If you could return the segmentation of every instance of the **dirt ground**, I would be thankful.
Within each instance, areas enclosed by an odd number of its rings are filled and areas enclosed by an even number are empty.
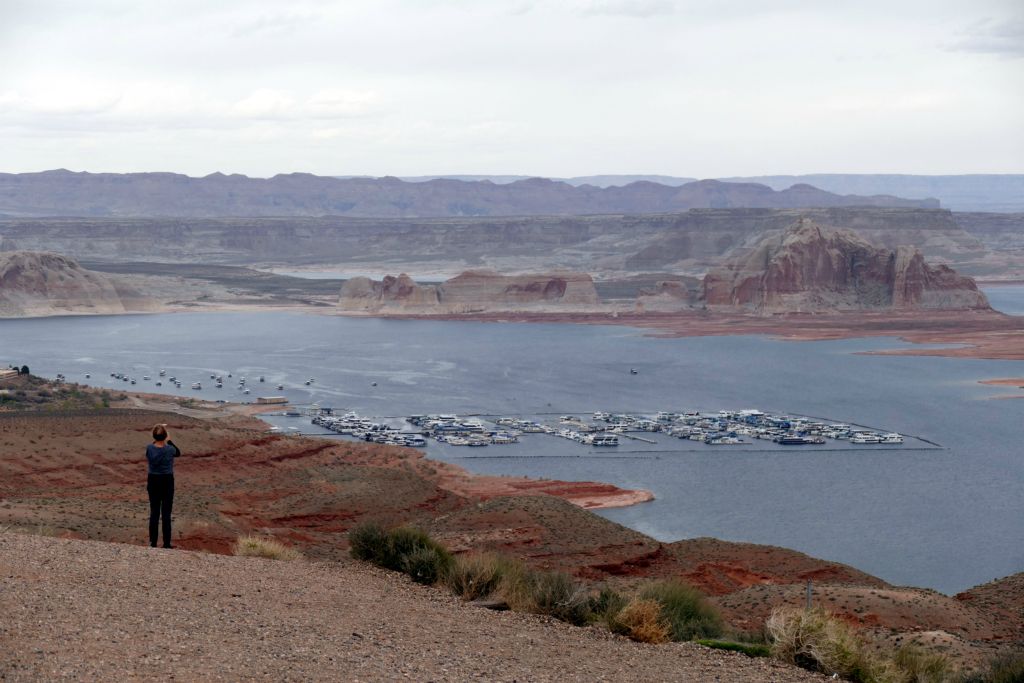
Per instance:
[[[462,602],[442,590],[413,585],[406,577],[351,561],[325,563],[302,560],[287,562],[48,538],[0,531],[0,679],[7,681],[88,680],[463,681],[719,681],[723,683],[825,681],[824,677],[768,659],[708,649],[691,643],[645,645],[614,636],[603,629],[574,627],[548,618],[512,612],[495,612]]]

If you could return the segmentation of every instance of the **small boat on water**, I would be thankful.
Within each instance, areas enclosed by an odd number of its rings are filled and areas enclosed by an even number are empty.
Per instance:
[[[191,385],[192,390],[200,390],[202,389],[201,384],[200,382],[196,382]]]
[[[282,390],[284,389],[284,385],[282,384],[278,384],[276,388],[278,390]]]
[[[775,439],[775,442],[781,445],[800,445],[823,444],[825,439],[818,437],[812,437],[796,435],[784,435]]]
[[[159,376],[163,377],[164,376],[166,375],[166,370],[162,369],[159,372]]]

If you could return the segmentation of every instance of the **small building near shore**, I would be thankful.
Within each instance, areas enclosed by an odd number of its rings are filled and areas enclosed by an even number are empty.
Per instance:
[[[2,368],[0,371],[0,380],[8,379],[19,376],[20,373],[18,369],[12,368]]]
[[[288,404],[288,399],[283,396],[268,396],[266,397],[257,397],[257,404]]]

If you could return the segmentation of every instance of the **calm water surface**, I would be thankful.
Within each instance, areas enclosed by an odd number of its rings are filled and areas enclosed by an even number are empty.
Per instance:
[[[180,394],[248,401],[258,394],[286,394],[294,403],[319,403],[375,416],[436,412],[515,414],[753,408],[818,416],[921,436],[943,447],[923,449],[915,440],[898,449],[800,449],[692,446],[664,438],[656,448],[630,442],[613,452],[597,452],[554,437],[531,436],[517,446],[480,449],[428,447],[428,454],[485,473],[600,481],[653,490],[656,502],[603,513],[606,517],[664,540],[704,536],[785,546],[855,566],[894,583],[923,585],[949,593],[1024,569],[1024,400],[994,400],[1010,390],[977,384],[980,378],[1024,377],[1024,362],[864,355],[857,352],[905,346],[893,339],[787,342],[752,336],[658,339],[629,328],[567,325],[375,320],[279,313],[203,313],[146,316],[80,317],[0,321],[0,363],[27,363],[38,375],[66,374],[69,379],[126,388],[109,373],[127,372],[140,379],[139,390],[153,391],[160,367],[185,382]],[[231,385],[215,391],[209,374],[247,375],[254,394],[244,397]],[[187,389],[193,380],[205,383],[202,392]]]
[[[995,309],[1011,315],[1024,315],[1024,285],[994,285],[979,288],[985,293],[989,300],[991,306]]]

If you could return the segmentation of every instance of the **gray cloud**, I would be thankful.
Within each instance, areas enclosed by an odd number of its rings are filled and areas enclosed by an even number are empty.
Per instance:
[[[954,51],[959,51],[999,55],[1012,58],[1024,57],[1024,16],[1002,21],[990,18],[975,23],[965,30],[959,38],[947,44],[947,48]]]

